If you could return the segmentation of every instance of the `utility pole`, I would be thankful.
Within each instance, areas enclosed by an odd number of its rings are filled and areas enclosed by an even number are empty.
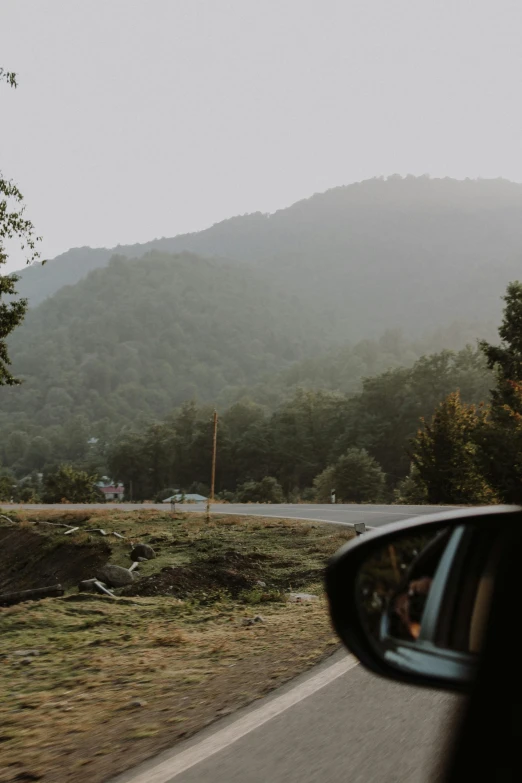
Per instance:
[[[216,410],[214,410],[213,419],[213,444],[212,459],[211,482],[210,496],[207,499],[207,523],[210,519],[210,504],[214,501],[215,483],[216,456],[217,448],[217,433],[218,415]]]

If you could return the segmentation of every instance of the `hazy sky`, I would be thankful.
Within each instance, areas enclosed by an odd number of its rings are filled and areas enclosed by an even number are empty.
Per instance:
[[[43,251],[49,258],[75,245],[112,246],[200,229],[229,216],[260,210],[266,213],[333,186],[393,172],[459,177],[505,177],[522,182],[522,107],[520,97],[522,70],[522,2],[516,0],[160,0],[0,0],[0,65],[19,74],[19,90],[0,89],[0,170],[17,181],[27,199],[28,213],[44,237]]]

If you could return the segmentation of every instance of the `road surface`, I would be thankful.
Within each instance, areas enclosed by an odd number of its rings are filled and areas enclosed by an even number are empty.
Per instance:
[[[355,523],[363,522],[369,527],[378,527],[394,521],[437,512],[451,510],[452,507],[430,506],[423,505],[419,506],[336,504],[215,504],[211,506],[212,513],[258,515],[282,518],[299,518],[351,525]],[[139,504],[109,503],[107,504],[63,504],[44,505],[2,504],[2,508],[24,508],[29,510],[62,509],[72,510],[93,509],[114,509],[134,511],[146,508],[166,511],[170,510],[170,504]],[[201,512],[205,510],[205,504],[177,504],[177,508],[184,511]]]
[[[120,776],[110,783],[275,783],[417,783],[441,783],[444,752],[454,724],[458,697],[389,682],[370,674],[342,651],[326,663],[250,707],[213,725],[190,740]],[[348,671],[337,677],[334,669],[348,660]]]
[[[348,779],[352,783],[434,783],[441,780],[440,760],[452,726],[458,697],[385,681],[365,671],[358,663],[332,678],[332,673],[347,656],[342,651],[329,661],[248,708],[215,724],[174,749],[119,777],[114,783],[277,783],[337,783]],[[211,512],[308,519],[350,525],[362,521],[369,527],[378,527],[397,520],[451,509],[447,507],[366,505],[333,505],[301,504],[297,505],[215,504]],[[146,508],[169,509],[167,504],[111,504],[99,508],[134,510]],[[32,510],[49,508],[73,510],[94,507],[80,505],[26,506],[2,504],[4,509],[25,507]],[[189,504],[177,507],[189,511],[203,511],[204,505]]]

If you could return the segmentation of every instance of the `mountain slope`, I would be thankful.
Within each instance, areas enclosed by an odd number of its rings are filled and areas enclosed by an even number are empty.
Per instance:
[[[502,180],[464,180],[394,177],[371,180],[330,190],[267,216],[260,213],[226,220],[200,232],[115,249],[125,257],[140,257],[154,249],[175,254],[186,251],[217,259],[231,259],[243,265],[254,265],[270,284],[289,292],[306,308],[321,314],[324,329],[340,340],[376,337],[389,328],[402,328],[409,337],[444,326],[453,321],[498,322],[500,298],[508,282],[520,276],[522,256],[522,185]],[[19,290],[34,305],[66,284],[78,281],[93,268],[107,265],[111,250],[82,248],[69,251],[43,267],[37,266],[23,270]]]
[[[165,415],[176,405],[194,396],[211,402],[227,386],[251,384],[320,349],[324,341],[311,319],[247,266],[215,262],[187,254],[172,256],[152,252],[139,261],[114,257],[106,268],[94,271],[75,286],[66,287],[31,312],[9,340],[14,372],[26,380],[20,388],[0,387],[0,426],[9,430],[59,426],[78,414],[93,424],[105,420],[111,426],[133,423],[138,416],[152,418]]]
[[[323,314],[325,328],[340,339],[376,336],[388,328],[402,328],[410,334],[443,326],[452,321],[498,321],[500,298],[509,280],[520,276],[522,253],[522,185],[502,180],[464,180],[392,177],[365,181],[318,194],[271,215],[255,214],[232,218],[200,232],[115,249],[122,255],[138,258],[155,248],[163,252],[193,252],[207,257],[226,258],[255,265],[278,287],[290,291],[305,305]],[[66,283],[76,282],[95,266],[106,266],[113,250],[83,248],[70,251],[45,265],[24,269],[18,290],[34,305]]]

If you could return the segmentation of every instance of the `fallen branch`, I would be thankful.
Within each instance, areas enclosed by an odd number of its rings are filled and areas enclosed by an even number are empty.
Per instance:
[[[93,583],[94,586],[99,593],[107,595],[115,599],[115,595],[109,590],[100,582],[96,579]]]
[[[34,524],[41,525],[48,525],[61,528],[66,528],[64,535],[69,535],[81,529],[79,526],[72,526],[65,523],[57,523],[46,520],[36,520]],[[100,528],[95,528],[91,529],[85,529],[85,532],[97,533],[105,537],[108,535],[113,535],[119,539],[126,540],[125,536],[115,531],[110,531],[108,532]],[[11,524],[17,524],[8,517],[0,514],[0,519],[4,519]]]
[[[64,595],[64,590],[60,584],[55,584],[57,585],[8,593],[0,594],[0,605],[7,606],[21,602],[31,600],[38,600],[49,597],[58,597]]]

